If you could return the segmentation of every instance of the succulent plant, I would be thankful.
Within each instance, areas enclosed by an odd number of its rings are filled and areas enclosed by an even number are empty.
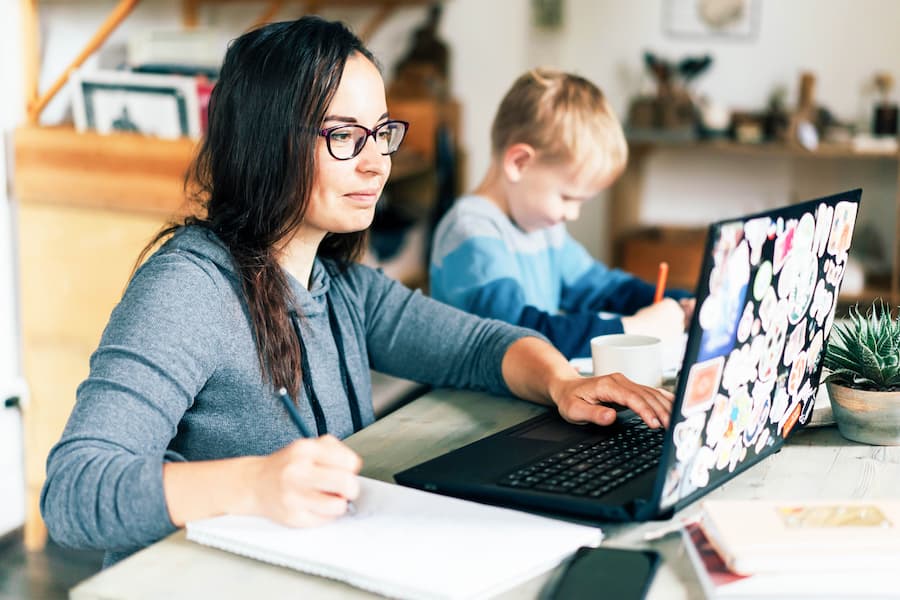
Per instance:
[[[865,316],[857,307],[850,307],[848,318],[835,323],[826,348],[823,366],[830,371],[826,381],[852,388],[879,391],[900,391],[900,312],[897,319],[892,319],[889,306],[881,301],[874,303]]]

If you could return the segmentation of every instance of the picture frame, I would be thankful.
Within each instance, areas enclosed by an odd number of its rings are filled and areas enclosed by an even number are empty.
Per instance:
[[[150,74],[125,71],[87,71],[79,70],[72,75],[73,95],[73,114],[76,130],[80,132],[92,130],[104,134],[120,132],[130,132],[167,139],[183,137],[199,138],[201,134],[197,81],[191,76]]]
[[[679,38],[738,40],[752,40],[757,38],[760,18],[761,0],[665,0],[663,8],[663,30],[668,36]]]

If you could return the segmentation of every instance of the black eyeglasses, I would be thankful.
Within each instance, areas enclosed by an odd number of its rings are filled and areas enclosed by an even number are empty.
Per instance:
[[[361,125],[340,125],[320,130],[319,135],[326,138],[328,151],[336,160],[348,160],[358,155],[365,146],[368,138],[372,137],[379,152],[383,155],[390,155],[397,151],[406,134],[409,126],[409,122],[398,120],[390,120],[380,124],[371,130]]]

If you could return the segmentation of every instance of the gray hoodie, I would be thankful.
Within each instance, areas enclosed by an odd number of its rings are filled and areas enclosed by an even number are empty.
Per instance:
[[[60,441],[49,453],[46,480],[41,497],[41,510],[52,538],[66,546],[107,550],[106,566],[174,531],[163,492],[162,469],[163,461],[195,461],[270,454],[300,436],[272,386],[263,382],[247,310],[229,251],[213,233],[201,227],[183,227],[137,271],[115,310],[91,359],[89,376],[77,389],[77,401]],[[354,432],[346,386],[350,385],[358,400],[358,419],[363,427],[374,421],[369,369],[437,386],[480,389],[509,394],[500,371],[502,356],[513,341],[534,332],[474,317],[413,292],[375,270],[355,264],[342,271],[331,261],[316,259],[309,290],[288,276],[295,299],[290,311],[307,357],[312,388],[321,406],[328,432],[342,439]],[[329,320],[327,296],[336,317],[349,382],[342,384],[338,350]],[[298,407],[309,431],[319,430],[308,399],[302,389]]]

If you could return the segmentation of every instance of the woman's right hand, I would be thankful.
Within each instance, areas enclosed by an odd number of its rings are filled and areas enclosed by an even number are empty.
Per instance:
[[[348,502],[358,498],[360,488],[357,476],[362,465],[362,459],[345,444],[330,434],[314,439],[300,439],[269,455],[259,459],[251,482],[254,500],[251,512],[291,527],[306,527],[320,525],[343,515],[347,510]]]

